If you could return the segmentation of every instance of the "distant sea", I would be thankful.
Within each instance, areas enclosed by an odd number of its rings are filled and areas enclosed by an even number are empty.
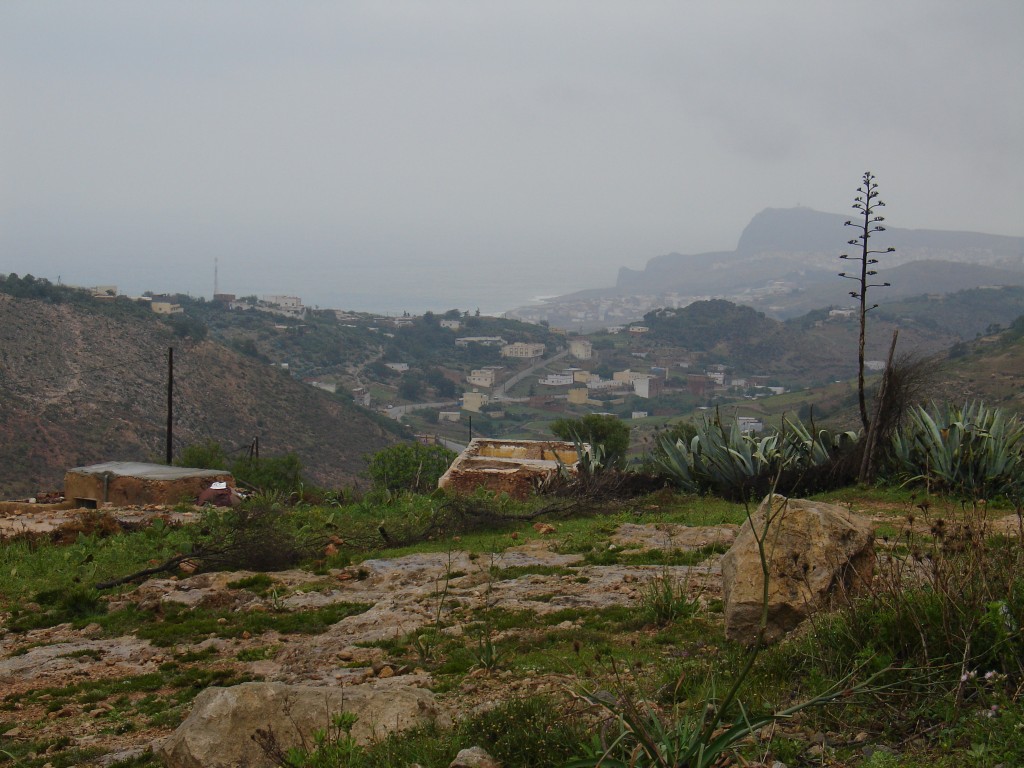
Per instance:
[[[420,314],[425,311],[440,313],[453,309],[475,313],[478,308],[482,315],[499,316],[515,308],[539,303],[547,299],[593,286],[589,285],[566,285],[560,290],[561,286],[513,285],[474,285],[460,286],[439,284],[428,289],[412,290],[396,286],[395,290],[385,294],[370,292],[312,290],[301,298],[307,306],[377,313],[383,315]]]

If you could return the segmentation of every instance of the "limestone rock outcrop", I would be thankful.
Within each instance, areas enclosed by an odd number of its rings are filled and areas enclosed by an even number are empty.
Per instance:
[[[365,685],[338,687],[289,685],[278,683],[245,683],[227,688],[210,687],[197,696],[192,713],[158,750],[158,755],[167,768],[225,768],[234,767],[269,768],[274,765],[252,737],[257,730],[271,727],[278,744],[284,749],[306,742],[311,745],[313,732],[328,727],[332,716],[344,711],[359,715],[351,734],[356,741],[364,744],[393,732],[443,721],[431,691],[404,686],[387,686],[379,689]]]
[[[870,581],[874,569],[873,529],[869,521],[840,506],[774,495],[766,498],[748,522],[744,524],[734,544],[721,560],[726,635],[731,639],[755,643],[762,613],[764,580],[755,533],[764,534],[764,545],[769,574],[768,585],[768,618],[764,641],[776,642],[815,611],[828,606],[835,598],[857,590]]]

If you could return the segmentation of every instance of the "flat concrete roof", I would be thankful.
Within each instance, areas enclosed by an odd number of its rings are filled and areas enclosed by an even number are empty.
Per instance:
[[[229,470],[204,469],[172,466],[139,462],[108,462],[70,469],[68,472],[90,475],[100,475],[108,473],[114,475],[150,480],[173,481],[196,477],[215,477],[229,474]]]

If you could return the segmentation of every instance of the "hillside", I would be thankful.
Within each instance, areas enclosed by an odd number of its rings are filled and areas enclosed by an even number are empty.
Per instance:
[[[697,301],[681,309],[666,309],[650,312],[644,318],[651,330],[648,344],[676,346],[700,365],[723,364],[736,374],[766,374],[792,387],[804,387],[856,376],[856,346],[859,327],[855,318],[830,319],[826,309],[785,322],[774,319],[749,307],[722,300]],[[868,360],[885,359],[893,330],[900,330],[899,351],[915,350],[927,354],[943,352],[960,339],[956,334],[932,322],[918,322],[913,318],[879,314],[870,317],[866,351]]]
[[[264,456],[296,451],[313,481],[333,488],[353,483],[365,465],[361,457],[395,440],[388,425],[342,399],[298,382],[285,372],[206,340],[200,341],[178,337],[168,323],[126,301],[62,301],[59,295],[42,298],[17,298],[0,292],[0,497],[9,497],[61,486],[65,468],[107,460],[162,460],[165,445],[167,348],[175,347],[175,450],[211,438],[235,453],[258,436]]]

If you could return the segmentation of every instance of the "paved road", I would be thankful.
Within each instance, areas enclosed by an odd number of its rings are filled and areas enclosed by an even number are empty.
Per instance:
[[[395,406],[386,409],[386,415],[396,420],[401,420],[402,416],[415,410],[429,408],[458,407],[458,401],[449,401],[447,402],[419,403],[415,404]]]
[[[508,389],[514,386],[528,376],[551,363],[561,359],[568,355],[568,350],[564,350],[549,358],[542,359],[533,365],[514,375],[503,383],[495,387],[492,394],[492,399],[506,399],[506,393]]]

